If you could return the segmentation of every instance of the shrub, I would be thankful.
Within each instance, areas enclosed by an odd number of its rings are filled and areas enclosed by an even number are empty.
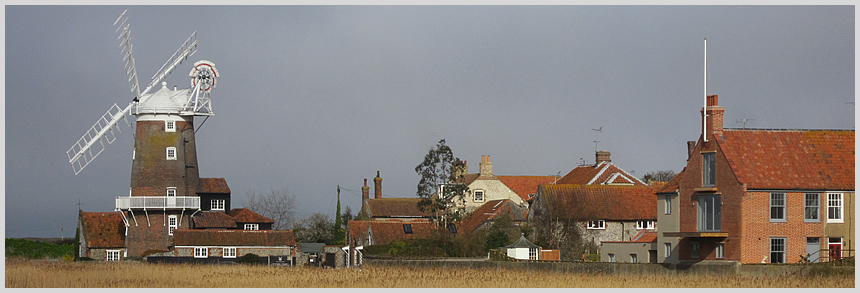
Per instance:
[[[260,264],[259,256],[255,254],[250,253],[244,255],[239,258],[237,262],[243,264]]]
[[[35,259],[50,258],[55,258],[59,259],[65,256],[74,256],[74,246],[71,244],[66,244],[58,245],[53,243],[25,240],[27,239],[5,238],[6,256],[22,256]]]

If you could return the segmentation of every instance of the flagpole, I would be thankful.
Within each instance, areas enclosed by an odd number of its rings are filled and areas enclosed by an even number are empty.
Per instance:
[[[703,83],[704,83],[703,89],[704,93],[703,114],[703,132],[702,134],[703,138],[703,142],[707,142],[707,102],[707,38],[704,38],[704,79]]]

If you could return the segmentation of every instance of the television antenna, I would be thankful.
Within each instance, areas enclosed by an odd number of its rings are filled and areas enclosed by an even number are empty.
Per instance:
[[[595,152],[599,151],[598,150],[598,143],[600,142],[597,138],[599,134],[602,134],[603,130],[601,125],[598,129],[590,129],[594,131],[595,131],[595,140],[593,141],[595,144]]]
[[[746,118],[742,118],[744,119],[736,120],[736,123],[741,123],[743,125],[743,129],[747,128],[746,127],[747,122],[750,121],[754,120],[758,120],[759,119]]]

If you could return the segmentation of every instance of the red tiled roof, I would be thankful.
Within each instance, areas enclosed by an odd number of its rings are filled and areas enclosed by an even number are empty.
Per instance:
[[[473,231],[480,227],[489,221],[493,220],[505,214],[510,215],[512,220],[517,221],[524,221],[527,216],[525,209],[521,208],[515,203],[507,199],[497,200],[489,201],[473,211],[462,219],[460,223],[460,230],[465,231]]]
[[[224,178],[200,178],[199,185],[198,193],[223,193],[230,194],[231,191]]]
[[[518,195],[524,201],[528,201],[537,191],[538,185],[543,184],[550,184],[556,181],[557,177],[553,176],[516,176],[500,175],[496,176],[499,180]]]
[[[678,190],[679,188],[680,181],[682,177],[682,174],[686,171],[686,167],[685,167],[669,181],[662,185],[657,189],[656,193],[672,193]]]
[[[386,217],[429,217],[432,215],[428,212],[423,212],[418,209],[417,205],[421,198],[382,198],[380,199],[368,199],[366,202],[366,206],[369,210],[369,215],[373,218]]]
[[[186,229],[178,229],[174,230],[173,241],[175,246],[279,246],[295,246],[296,244],[292,230],[285,231],[271,230],[208,230]]]
[[[563,218],[582,220],[596,219],[611,220],[656,220],[657,200],[654,187],[650,186],[614,185],[578,185],[556,184],[554,185],[541,185],[539,192],[546,202],[550,214]]]
[[[258,214],[248,209],[242,208],[238,208],[236,209],[232,209],[229,213],[235,220],[238,223],[273,223],[275,222],[271,219]]]
[[[631,240],[627,241],[602,241],[602,243],[654,243],[657,241],[658,235],[655,230],[646,230],[642,229]]]
[[[854,169],[855,159],[854,130],[772,130],[724,129],[723,139],[717,141],[738,180],[752,189],[802,189],[825,190],[854,190],[855,176]]]
[[[223,212],[211,211],[204,211],[193,217],[195,228],[201,229],[214,228],[237,228],[236,222],[234,218],[227,214]]]
[[[421,218],[419,219],[383,219],[361,220],[353,220],[349,221],[349,227],[350,235],[363,243],[367,243],[367,236],[369,230],[373,237],[373,244],[387,244],[395,240],[404,239],[429,239],[433,234],[436,226],[427,219]],[[405,223],[411,225],[412,234],[406,234],[404,228]]]
[[[86,239],[87,244],[89,248],[114,248],[125,247],[124,222],[123,224],[122,215],[118,212],[81,212],[83,228],[83,233]]]
[[[646,185],[646,184],[631,174],[628,173],[610,162],[603,162],[599,164],[586,166],[580,166],[575,168],[556,182],[556,184],[608,184],[612,183],[619,184],[623,184]]]

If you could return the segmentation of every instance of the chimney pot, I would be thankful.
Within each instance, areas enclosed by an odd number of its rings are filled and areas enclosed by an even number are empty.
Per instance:
[[[377,176],[374,180],[374,193],[375,199],[381,199],[382,197],[382,179],[379,174],[379,171],[377,171]]]

